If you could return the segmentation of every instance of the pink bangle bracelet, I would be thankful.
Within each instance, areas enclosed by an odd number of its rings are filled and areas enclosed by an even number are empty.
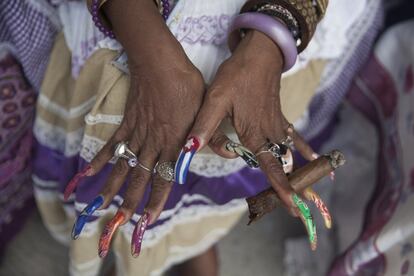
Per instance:
[[[291,33],[285,25],[270,16],[255,12],[248,12],[239,15],[234,19],[229,29],[228,44],[231,51],[235,49],[241,39],[240,29],[253,29],[261,32],[265,34],[277,44],[283,54],[284,60],[283,72],[285,72],[292,68],[296,61],[297,57],[297,52],[296,43]]]

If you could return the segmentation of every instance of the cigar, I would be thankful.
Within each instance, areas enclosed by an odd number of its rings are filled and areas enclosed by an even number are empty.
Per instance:
[[[290,185],[296,193],[300,193],[306,188],[312,185],[335,170],[339,167],[345,164],[345,159],[343,154],[339,150],[334,150],[329,153],[324,155],[308,163],[304,166],[296,170],[288,176],[289,183]],[[269,188],[256,195],[248,198],[246,200],[248,204],[249,212],[249,225],[253,222],[258,220],[266,214],[282,204],[277,194],[272,188]]]

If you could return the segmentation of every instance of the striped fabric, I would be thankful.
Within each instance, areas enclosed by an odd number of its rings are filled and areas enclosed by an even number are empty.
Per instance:
[[[4,47],[13,53],[22,65],[26,77],[36,90],[39,90],[48,61],[49,55],[54,42],[54,38],[59,28],[57,15],[55,10],[46,2],[42,0],[31,1],[23,0],[15,0],[11,1],[3,0],[0,3],[0,48]]]

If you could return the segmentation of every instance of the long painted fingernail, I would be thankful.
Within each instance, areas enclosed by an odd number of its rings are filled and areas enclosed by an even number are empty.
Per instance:
[[[194,137],[190,137],[187,141],[186,145],[185,145],[181,151],[175,166],[175,182],[179,183],[180,184],[184,184],[187,176],[192,159],[195,153],[196,153],[200,146],[200,142],[198,138]]]
[[[330,229],[332,225],[332,219],[329,211],[326,205],[317,193],[310,187],[309,187],[304,190],[304,195],[307,200],[314,202],[314,203],[318,209],[324,220],[324,221],[326,228]]]
[[[150,215],[148,212],[144,212],[137,224],[134,230],[132,235],[131,246],[131,253],[134,258],[138,257],[141,251],[141,248],[144,234],[149,223],[150,219]]]
[[[313,220],[310,210],[306,204],[301,200],[297,194],[293,194],[292,198],[294,203],[299,210],[301,218],[303,221],[305,225],[307,231],[310,244],[312,250],[316,250],[317,244],[317,240],[316,227]]]
[[[106,257],[109,251],[111,241],[114,234],[120,225],[121,225],[125,218],[125,214],[121,211],[118,211],[115,215],[105,226],[100,238],[99,245],[98,253],[101,258],[102,258]]]
[[[92,175],[92,167],[89,165],[82,170],[82,171],[77,173],[71,180],[66,187],[64,193],[64,200],[67,201],[69,197],[73,192],[78,185],[80,181],[83,177]]]
[[[85,207],[79,215],[76,220],[72,230],[72,239],[77,239],[79,236],[90,215],[92,215],[97,209],[103,205],[104,201],[104,197],[101,195],[97,196],[92,202]]]
[[[230,152],[235,153],[245,161],[247,165],[251,168],[257,168],[259,167],[259,163],[256,157],[250,150],[243,146],[239,144],[232,141],[231,141],[226,144],[226,150]]]

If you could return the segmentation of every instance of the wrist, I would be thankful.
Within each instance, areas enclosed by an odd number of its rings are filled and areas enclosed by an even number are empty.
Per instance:
[[[274,72],[282,72],[283,66],[283,54],[277,44],[271,40],[268,36],[264,34],[259,31],[253,30],[249,30],[238,45],[236,49],[233,54],[232,58],[235,58],[244,63],[247,63],[251,66],[264,66]]]

